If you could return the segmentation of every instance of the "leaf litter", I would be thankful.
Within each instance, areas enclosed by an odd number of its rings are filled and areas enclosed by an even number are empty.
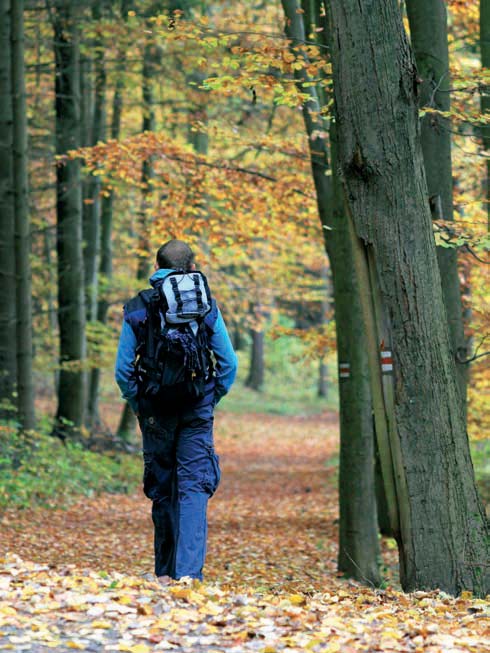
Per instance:
[[[438,591],[401,594],[397,584],[393,546],[385,545],[385,564],[389,572],[385,589],[369,587],[339,578],[336,569],[337,502],[335,465],[325,463],[335,457],[338,445],[336,419],[329,414],[307,418],[217,413],[216,439],[224,473],[222,485],[209,507],[209,543],[204,583],[179,583],[161,588],[152,575],[152,530],[149,502],[142,496],[105,495],[84,500],[65,510],[7,510],[3,518],[0,546],[0,650],[25,651],[125,651],[132,653],[167,651],[215,653],[223,651],[257,651],[264,653],[307,651],[353,653],[359,651],[406,651],[433,653],[490,652],[490,603],[465,593],[456,599]]]

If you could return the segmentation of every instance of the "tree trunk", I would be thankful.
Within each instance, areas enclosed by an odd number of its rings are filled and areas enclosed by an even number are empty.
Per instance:
[[[112,275],[112,234],[113,210],[115,195],[111,188],[102,198],[101,202],[100,233],[100,257],[99,278],[104,286],[102,296],[98,296],[97,315],[97,320],[103,324],[107,323],[107,315],[109,304],[106,297]],[[120,52],[118,75],[112,103],[111,139],[118,140],[120,133],[123,99],[124,82],[122,77],[126,57],[125,52]],[[98,416],[98,407],[101,372],[100,368],[93,368],[90,375],[89,398],[89,414]]]
[[[14,170],[12,155],[14,139],[12,91],[12,57],[10,0],[0,0],[0,46],[2,54],[0,58],[0,230],[1,234],[0,249],[0,331],[2,335],[0,339],[0,418],[11,417],[14,410],[14,397],[17,373],[16,348],[16,286],[15,281],[16,269],[14,239],[15,219]]]
[[[149,254],[150,244],[150,230],[148,222],[148,213],[151,206],[152,189],[151,182],[153,175],[153,162],[151,157],[143,161],[142,168],[142,191],[140,217],[138,228],[139,243],[138,252],[138,279],[146,280],[151,269]],[[143,117],[142,132],[155,131],[156,121],[154,107],[155,102],[153,84],[154,71],[155,45],[148,38],[144,48],[143,57],[142,80]]]
[[[120,421],[118,426],[117,433],[118,437],[125,442],[131,442],[134,438],[136,432],[137,420],[135,415],[129,404],[126,402],[121,413]]]
[[[329,388],[328,377],[328,367],[325,361],[323,359],[319,361],[318,376],[318,383],[317,394],[319,398],[328,399],[328,392]]]
[[[85,324],[85,305],[82,242],[82,202],[80,176],[80,162],[76,160],[66,160],[57,166],[57,243],[58,265],[58,314],[60,337],[60,373],[57,416],[54,432],[63,439],[83,424],[85,401],[85,375],[82,368],[86,357]],[[77,26],[77,18],[71,3],[64,1],[57,4],[53,14],[54,26],[56,74],[56,151],[59,156],[80,146],[80,107],[79,52]]]
[[[264,359],[264,332],[261,330],[251,329],[251,337],[252,337],[249,373],[245,382],[245,386],[257,391],[261,391],[264,381],[264,374],[265,370]]]
[[[490,0],[480,0],[480,38],[481,66],[484,68],[490,68]],[[487,219],[487,229],[490,233],[490,125],[486,124],[481,126],[481,131],[483,139],[483,146],[486,153],[486,169],[485,192]],[[481,111],[486,114],[490,114],[490,88],[488,85],[483,88],[481,96]]]
[[[89,180],[89,193],[90,203],[85,218],[85,248],[84,263],[86,295],[88,304],[87,309],[87,320],[94,322],[98,319],[99,272],[100,266],[101,231],[101,184],[100,177],[92,174]],[[105,139],[106,125],[106,80],[105,59],[102,40],[99,34],[94,40],[95,57],[94,68],[95,79],[93,120],[91,134],[91,144],[94,145]],[[90,432],[100,425],[100,419],[98,403],[99,382],[100,370],[91,366],[89,376],[86,426]],[[101,4],[95,4],[92,9],[92,18],[95,24],[102,18]]]
[[[407,0],[406,5],[410,28],[410,35],[419,77],[422,80],[419,87],[419,106],[433,108],[439,111],[448,112],[451,104],[447,20],[447,10],[444,0]],[[452,176],[450,120],[429,110],[421,120],[421,139],[431,212],[433,219],[453,221],[453,183]],[[452,353],[456,363],[457,377],[463,411],[466,416],[466,402],[468,375],[468,366],[459,362],[468,359],[467,343],[464,331],[463,310],[456,249],[439,247],[437,253],[445,307],[447,315]]]
[[[383,383],[400,521],[399,539],[401,584],[405,590],[439,588],[454,594],[466,589],[484,596],[489,588],[489,534],[485,515],[476,488],[456,375],[456,364],[452,356],[428,201],[418,125],[417,75],[398,4],[388,0],[378,0],[375,10],[370,0],[333,0],[329,5],[332,24],[332,56],[336,119],[339,136],[339,159],[350,226],[369,273],[370,294],[363,295],[365,319],[374,310],[366,305],[373,301],[377,332],[389,332],[395,373],[393,384]],[[372,382],[379,383],[380,367],[370,366]],[[373,326],[366,324],[373,341]]]
[[[32,347],[32,314],[30,248],[30,227],[28,201],[27,144],[27,123],[24,54],[24,0],[12,0],[12,73],[14,129],[13,144],[14,181],[15,189],[15,217],[16,303],[17,323],[16,327],[17,341],[17,401],[19,422],[24,429],[33,429],[35,425],[34,392],[32,365],[33,354]]]
[[[329,164],[327,143],[321,136],[312,140],[313,132],[325,132],[324,124],[317,122],[321,113],[317,90],[303,69],[295,73],[300,90],[309,94],[309,101],[303,104],[303,116],[309,140],[311,162],[320,219],[324,228],[325,245],[332,269],[339,373],[340,429],[339,501],[340,512],[338,568],[347,575],[369,583],[378,584],[380,580],[377,561],[379,553],[374,476],[374,438],[372,420],[372,407],[366,350],[366,339],[362,324],[359,291],[352,263],[353,253],[344,213],[342,191],[336,174],[335,151],[335,134],[331,127],[332,158],[332,177],[325,174]],[[287,34],[294,39],[292,43],[303,43],[305,39],[304,25],[296,0],[282,0],[287,20]]]

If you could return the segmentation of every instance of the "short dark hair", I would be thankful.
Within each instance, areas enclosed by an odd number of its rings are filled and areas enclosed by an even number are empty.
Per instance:
[[[188,244],[180,240],[175,239],[167,242],[158,249],[156,257],[156,261],[159,268],[169,268],[179,270],[189,271],[194,262],[195,256]]]

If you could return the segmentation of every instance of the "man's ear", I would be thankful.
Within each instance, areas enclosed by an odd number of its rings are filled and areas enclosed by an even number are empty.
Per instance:
[[[156,261],[154,265],[154,269],[156,272],[159,268],[158,264]]]
[[[196,264],[194,263],[192,263],[190,267],[191,272],[192,271],[195,271],[196,269]]]

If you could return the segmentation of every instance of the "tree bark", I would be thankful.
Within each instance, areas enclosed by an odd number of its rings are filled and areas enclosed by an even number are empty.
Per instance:
[[[478,498],[456,376],[456,366],[451,350],[429,208],[418,124],[417,74],[397,2],[378,0],[374,8],[371,0],[333,0],[329,5],[332,28],[332,55],[336,120],[339,136],[339,161],[350,225],[359,250],[364,252],[374,304],[380,304],[381,312],[375,311],[378,334],[385,329],[390,335],[394,364],[393,402],[388,397],[388,386],[384,383],[384,401],[394,409],[389,431],[400,519],[399,543],[401,580],[404,590],[439,588],[455,595],[465,589],[484,596],[489,588],[490,539],[485,514]],[[371,378],[375,382],[382,374],[371,365]]]
[[[447,113],[451,105],[447,18],[447,10],[444,0],[407,0],[406,5],[409,20],[411,41],[420,80],[418,106],[430,108],[421,121],[421,139],[431,212],[434,220],[453,221],[453,184],[452,175],[450,119],[430,111],[431,107]],[[468,376],[468,366],[460,363],[468,358],[468,344],[465,337],[457,252],[455,248],[437,247],[437,255],[448,322],[452,354],[456,362],[457,379],[461,397],[462,406],[465,416]]]
[[[480,0],[480,42],[481,64],[482,68],[490,68],[490,0]],[[481,130],[484,150],[487,154],[486,163],[485,195],[487,216],[487,229],[490,233],[490,125],[482,125]],[[481,112],[485,114],[490,114],[490,86],[483,87],[481,98]]]
[[[325,174],[329,167],[328,144],[323,137],[312,138],[313,132],[322,133],[326,126],[320,122],[320,103],[317,90],[303,69],[295,72],[300,91],[309,93],[309,101],[303,104],[303,114],[310,150],[310,157],[320,219],[322,223],[326,249],[332,269],[339,373],[340,429],[339,504],[340,511],[338,568],[347,575],[368,583],[378,584],[380,580],[377,562],[379,551],[374,484],[374,438],[372,420],[372,406],[366,350],[366,339],[362,324],[359,291],[352,263],[353,253],[344,213],[342,190],[336,173],[335,150],[336,131],[331,127],[332,161],[332,176]],[[287,20],[286,34],[292,38],[292,46],[305,40],[304,22],[296,0],[282,0]],[[319,14],[308,19],[320,24]]]
[[[57,166],[57,243],[58,265],[58,314],[60,338],[60,372],[57,415],[54,432],[62,438],[72,434],[83,424],[85,401],[85,375],[82,368],[86,357],[85,322],[85,304],[82,241],[82,204],[80,166],[79,160],[66,160]],[[56,83],[56,153],[63,156],[70,150],[79,148],[80,143],[80,99],[79,52],[77,22],[74,6],[70,2],[62,1],[53,10]]]
[[[13,137],[13,164],[15,192],[15,231],[16,286],[17,384],[17,396],[18,418],[23,429],[33,429],[35,425],[34,396],[34,389],[32,365],[33,358],[32,341],[32,315],[30,247],[30,227],[28,201],[27,142],[27,123],[24,56],[24,0],[11,0],[12,16],[12,74],[14,130]]]
[[[0,230],[1,234],[0,247],[0,332],[2,336],[0,340],[0,418],[11,417],[15,407],[14,393],[16,385],[17,370],[16,349],[16,318],[15,249],[14,245],[15,217],[14,172],[12,153],[14,138],[12,92],[12,66],[11,21],[10,0],[0,0],[0,46],[2,55],[0,59]]]

